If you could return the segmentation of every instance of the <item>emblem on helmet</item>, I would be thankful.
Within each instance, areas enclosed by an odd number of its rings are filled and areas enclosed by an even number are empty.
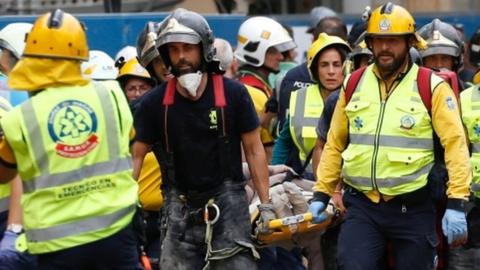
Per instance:
[[[379,23],[379,27],[380,31],[387,31],[389,30],[391,26],[391,22],[387,19],[382,19]]]

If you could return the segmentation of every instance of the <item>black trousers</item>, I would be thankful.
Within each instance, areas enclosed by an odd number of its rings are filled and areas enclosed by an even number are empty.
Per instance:
[[[207,249],[205,242],[206,225],[202,218],[203,208],[209,198],[192,201],[188,197],[184,200],[180,199],[180,193],[174,189],[168,193],[166,232],[161,247],[160,269],[193,270],[204,268]],[[246,194],[243,182],[236,184],[230,184],[214,195],[214,201],[220,209],[220,217],[213,227],[212,250],[229,249],[245,243],[251,243],[250,233],[251,229]],[[257,269],[251,250],[247,249],[229,258],[210,262],[211,269],[246,270],[253,270]]]
[[[137,246],[137,236],[132,224],[113,235],[104,239],[90,243],[60,251],[38,255],[39,270],[128,270],[144,269],[139,267],[139,258]]]
[[[339,269],[350,270],[365,270],[386,269],[385,255],[387,242],[391,242],[395,263],[395,269],[402,270],[430,270],[434,268],[437,241],[435,231],[435,212],[429,189],[423,188],[404,196],[398,196],[386,202],[382,200],[378,204],[373,202],[361,193],[348,186],[343,198],[347,211],[344,223],[342,224],[338,242],[338,259]]]

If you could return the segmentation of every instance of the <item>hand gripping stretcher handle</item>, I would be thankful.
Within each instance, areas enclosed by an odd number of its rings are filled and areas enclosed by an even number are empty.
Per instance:
[[[277,229],[286,226],[299,224],[304,222],[307,223],[311,221],[312,221],[312,213],[308,212],[305,212],[307,213],[291,216],[290,216],[278,219],[272,220],[269,222],[269,229]],[[329,215],[329,218],[321,224],[329,224],[331,220],[332,215]]]

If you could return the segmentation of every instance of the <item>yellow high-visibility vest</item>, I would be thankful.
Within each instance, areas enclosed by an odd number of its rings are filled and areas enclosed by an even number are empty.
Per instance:
[[[382,101],[380,94],[380,86],[377,78],[372,70],[374,65],[370,65],[364,73],[350,101],[345,108],[345,112],[349,120],[349,145],[342,154],[343,162],[342,174],[346,183],[363,192],[377,190],[383,194],[394,196],[414,191],[426,185],[428,175],[433,165],[434,159],[432,134],[433,130],[429,113],[423,103],[417,87],[418,65],[413,65],[401,81],[391,93],[386,101]],[[442,81],[439,77],[432,75],[430,85],[435,86]]]
[[[306,162],[307,157],[314,147],[316,142],[317,137],[316,128],[324,107],[324,103],[317,83],[291,93],[289,108],[289,121],[290,125],[289,127],[291,136],[299,152],[299,157],[303,164]],[[307,166],[305,171],[312,172],[311,166]]]
[[[461,100],[461,104],[462,120],[466,130],[470,142],[471,148],[471,165],[473,173],[471,188],[471,190],[476,197],[480,198],[480,90],[478,84],[477,86],[473,86],[465,90],[460,93]]]
[[[137,205],[138,187],[132,176],[132,162],[129,150],[129,135],[132,129],[132,116],[123,92],[120,88],[90,83],[84,86],[68,86],[45,89],[4,116],[1,122],[7,140],[15,155],[18,171],[23,183],[24,194],[22,198],[23,216],[29,251],[34,254],[38,254],[58,251],[103,239],[121,230],[131,223]]]

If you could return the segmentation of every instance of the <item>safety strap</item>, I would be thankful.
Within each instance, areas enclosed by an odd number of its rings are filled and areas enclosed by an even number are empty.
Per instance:
[[[352,96],[357,87],[360,80],[366,69],[366,65],[365,67],[360,68],[351,73],[345,89],[345,96],[346,104],[348,104],[351,99]]]
[[[417,87],[423,103],[430,115],[432,106],[431,101],[431,78],[432,70],[424,67],[419,67],[417,75]],[[364,73],[367,67],[363,67],[358,69],[351,74],[345,88],[345,96],[346,104],[348,104],[356,89],[360,80]],[[458,93],[458,82],[457,85],[455,92]]]
[[[206,246],[207,244],[207,250],[205,258],[206,265],[201,270],[206,270],[210,269],[210,262],[215,261],[224,260],[232,257],[241,252],[245,252],[249,250],[253,253],[254,258],[259,259],[260,257],[254,246],[250,243],[236,240],[236,245],[231,248],[225,248],[217,250],[213,250],[212,247],[213,229],[215,224],[219,219],[220,215],[220,211],[218,207],[214,202],[214,198],[210,198],[205,206],[204,215],[204,220],[206,224],[205,241]],[[209,209],[215,209],[216,212],[214,217],[212,218],[209,212]]]
[[[432,105],[431,100],[431,78],[432,70],[427,68],[421,67],[420,66],[418,71],[417,78],[417,87],[423,103],[429,113],[430,115],[431,113],[431,109]]]
[[[241,77],[240,75],[239,81],[246,85],[247,85],[251,86],[260,90],[269,98],[272,94],[272,90],[270,89],[269,84],[256,74],[252,72],[244,70],[241,71]]]
[[[232,171],[229,150],[229,140],[227,136],[225,118],[225,112],[224,110],[227,104],[225,94],[223,80],[223,76],[219,74],[212,74],[212,78],[214,91],[214,96],[216,111],[218,136],[217,136],[219,143],[219,162],[222,178],[226,178],[230,177]],[[173,152],[171,148],[168,133],[168,112],[169,106],[174,105],[174,101],[177,79],[174,77],[167,82],[166,91],[163,99],[164,111],[164,132],[166,156],[162,158],[166,163],[165,173],[167,178],[170,183],[173,183],[174,179],[174,163]]]

